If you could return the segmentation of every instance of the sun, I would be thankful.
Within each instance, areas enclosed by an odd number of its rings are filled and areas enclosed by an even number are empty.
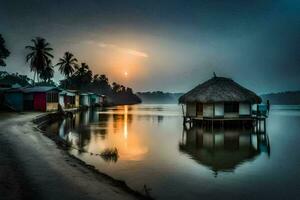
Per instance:
[[[124,73],[125,78],[126,77],[128,77],[128,72],[126,70]]]

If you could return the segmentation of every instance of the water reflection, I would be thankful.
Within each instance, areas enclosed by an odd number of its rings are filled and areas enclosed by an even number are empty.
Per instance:
[[[119,158],[129,160],[141,160],[144,155],[148,152],[148,148],[143,137],[138,134],[138,129],[132,129],[131,126],[133,116],[131,112],[134,110],[126,106],[115,107],[115,112],[108,115],[106,110],[89,110],[80,113],[76,113],[73,118],[68,118],[58,123],[58,127],[54,124],[47,129],[54,134],[58,129],[58,135],[68,143],[73,148],[78,150],[78,155],[84,152],[93,155],[106,155],[102,157],[106,161],[117,161]],[[111,159],[108,159],[107,152],[114,148],[119,154]],[[118,111],[122,109],[122,113]]]
[[[141,192],[145,192],[144,184],[151,189],[151,195],[158,199],[179,199],[196,200],[201,197],[212,199],[281,199],[299,196],[299,169],[300,157],[298,152],[300,136],[299,132],[300,116],[299,110],[289,110],[278,108],[271,110],[267,125],[267,134],[256,133],[257,130],[237,129],[220,129],[208,130],[195,127],[189,130],[183,130],[181,106],[176,105],[143,105],[122,106],[91,110],[81,113],[77,113],[74,118],[51,124],[46,130],[70,142],[75,149],[70,149],[70,153],[87,163],[94,166],[102,172],[121,180],[125,180],[129,186]],[[268,136],[269,134],[272,147],[271,153]]]
[[[179,150],[191,156],[191,158],[198,162],[198,163],[207,167],[213,171],[216,175],[220,172],[233,172],[236,168],[238,166],[245,162],[253,160],[261,153],[264,152],[270,157],[270,145],[267,133],[256,133],[251,130],[239,129],[215,129],[213,130],[209,129],[205,129],[198,127],[193,127],[190,129],[184,129],[183,131],[182,138],[179,144]]]

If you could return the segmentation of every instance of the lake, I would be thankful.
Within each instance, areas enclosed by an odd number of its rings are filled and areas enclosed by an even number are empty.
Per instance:
[[[57,134],[71,145],[69,152],[73,155],[114,178],[124,180],[132,188],[144,193],[146,188],[153,197],[159,199],[183,199],[187,200],[202,199],[293,199],[299,198],[300,190],[300,106],[272,106],[267,121],[267,129],[266,134],[256,134],[249,130],[237,129],[216,130],[212,131],[195,127],[184,131],[181,107],[175,104],[170,105],[160,104],[151,105],[141,104],[142,105],[122,106],[90,110],[76,114],[73,119],[67,119],[49,125],[45,130],[52,134]],[[117,149],[118,157],[108,158],[100,156],[106,149]]]

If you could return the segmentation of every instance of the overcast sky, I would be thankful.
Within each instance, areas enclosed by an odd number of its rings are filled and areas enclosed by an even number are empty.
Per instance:
[[[294,0],[221,1],[205,0],[159,0],[105,0],[70,1],[58,0],[29,0],[23,1],[9,0],[5,1],[0,0],[0,32],[6,40],[11,55],[7,60],[7,71],[32,75],[29,71],[29,66],[25,62],[26,52],[24,46],[30,44],[30,40],[37,36],[45,37],[51,44],[54,49],[55,58],[53,64],[66,51],[70,51],[82,62],[86,62],[92,69],[94,73],[106,74],[110,79],[132,87],[136,91],[159,90],[177,92],[185,92],[200,83],[212,77],[214,71],[219,76],[224,76],[232,78],[241,84],[260,93],[300,89],[300,1]],[[63,77],[57,72],[55,76],[56,82]]]

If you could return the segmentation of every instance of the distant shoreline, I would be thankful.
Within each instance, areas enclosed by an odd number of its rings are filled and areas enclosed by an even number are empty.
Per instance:
[[[135,93],[141,98],[143,104],[173,104],[177,103],[178,105],[178,98],[184,93],[174,93],[158,91],[155,91],[151,92],[139,92]],[[269,100],[271,105],[300,105],[300,91],[286,91],[282,92],[274,93],[269,93],[260,95],[263,101],[265,104],[267,100]]]
[[[300,105],[300,91],[284,91],[286,92],[272,93],[260,95],[264,103],[265,102],[268,100],[269,100],[271,105]]]

